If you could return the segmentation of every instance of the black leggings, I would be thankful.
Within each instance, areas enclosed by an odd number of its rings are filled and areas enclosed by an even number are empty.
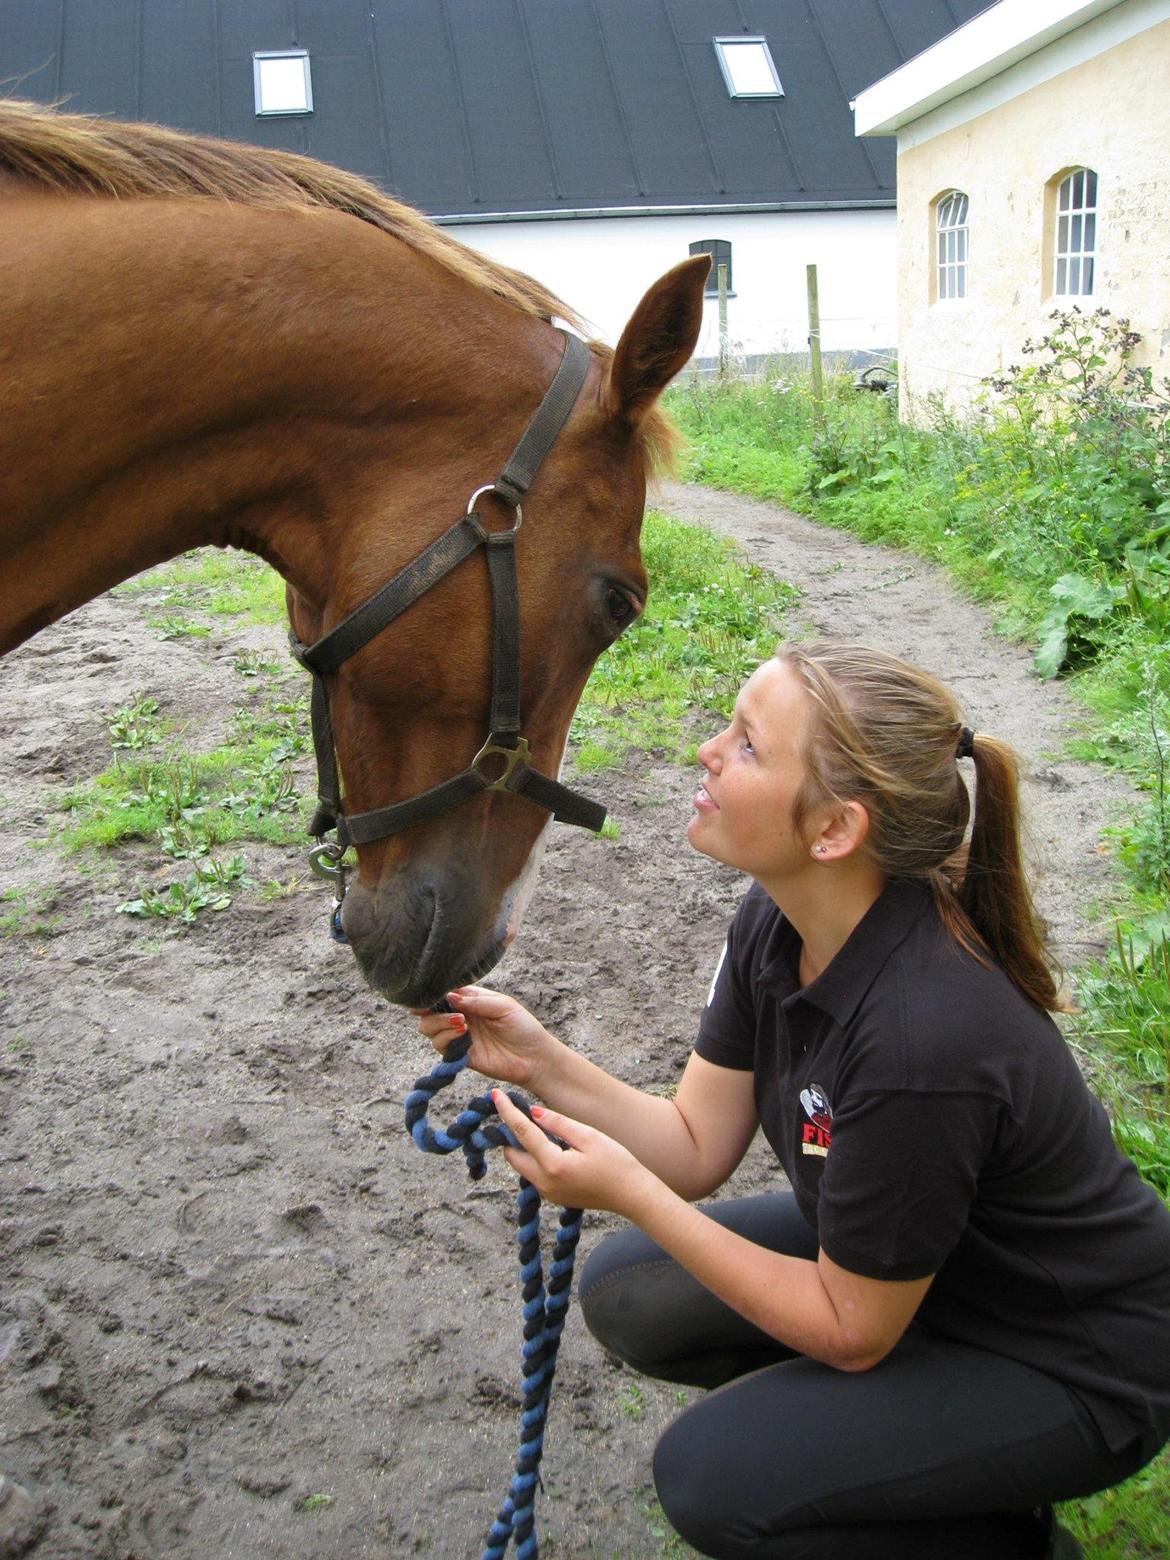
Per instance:
[[[654,1475],[660,1501],[672,1525],[692,1547],[717,1560],[1032,1560],[1045,1552],[1043,1519],[1036,1508],[1101,1489],[1133,1474],[1154,1452],[1149,1446],[1111,1453],[1082,1407],[1059,1382],[1020,1363],[943,1339],[913,1324],[890,1355],[872,1371],[850,1374],[793,1354],[723,1304],[636,1229],[611,1236],[592,1253],[581,1278],[580,1301],[587,1325],[602,1344],[645,1375],[715,1390],[685,1411],[665,1432],[655,1452]],[[815,1260],[818,1241],[789,1194],[730,1201],[705,1209],[713,1218],[766,1248]]]

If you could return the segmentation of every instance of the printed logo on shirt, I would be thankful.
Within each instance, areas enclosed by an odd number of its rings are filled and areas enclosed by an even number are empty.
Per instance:
[[[801,1091],[799,1098],[807,1119],[802,1125],[801,1140],[801,1154],[826,1157],[831,1143],[832,1106],[825,1091],[815,1083]]]
[[[727,954],[727,943],[725,942],[720,954],[707,996],[706,1006],[710,1006],[714,998],[716,988]]]

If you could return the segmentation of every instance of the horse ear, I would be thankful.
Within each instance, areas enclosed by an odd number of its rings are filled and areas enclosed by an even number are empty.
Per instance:
[[[648,412],[664,388],[691,358],[702,325],[704,288],[710,264],[709,255],[698,255],[680,263],[654,283],[641,300],[620,337],[602,393],[602,403],[606,411],[634,425]]]

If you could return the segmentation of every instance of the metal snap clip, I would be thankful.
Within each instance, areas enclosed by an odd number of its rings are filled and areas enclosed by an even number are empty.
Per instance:
[[[344,882],[345,869],[341,864],[346,848],[335,842],[320,841],[316,847],[310,851],[308,858],[311,871],[317,876],[331,882]]]

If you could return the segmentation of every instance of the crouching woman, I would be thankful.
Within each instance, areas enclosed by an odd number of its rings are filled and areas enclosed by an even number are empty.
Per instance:
[[[1170,1437],[1170,1214],[1113,1143],[1108,1122],[1049,1013],[1061,1006],[1021,865],[1015,759],[1001,743],[965,728],[953,694],[907,662],[860,647],[824,644],[780,650],[742,688],[730,726],[699,750],[704,773],[687,831],[691,846],[753,879],[733,921],[676,1098],[646,1096],[568,1049],[512,999],[476,986],[451,994],[456,1013],[419,1020],[439,1050],[469,1026],[473,1068],[531,1090],[551,1106],[538,1120],[569,1146],[561,1149],[498,1094],[499,1110],[521,1144],[507,1158],[553,1201],[615,1211],[632,1224],[594,1250],[580,1282],[583,1313],[594,1335],[639,1372],[708,1390],[661,1437],[654,1464],[658,1493],[672,1525],[701,1553],[723,1560],[1022,1560],[1080,1552],[1053,1522],[1050,1503],[1100,1490],[1138,1471]],[[792,1190],[696,1207],[734,1171],[758,1127],[777,1156]],[[961,770],[973,769],[974,812]]]

